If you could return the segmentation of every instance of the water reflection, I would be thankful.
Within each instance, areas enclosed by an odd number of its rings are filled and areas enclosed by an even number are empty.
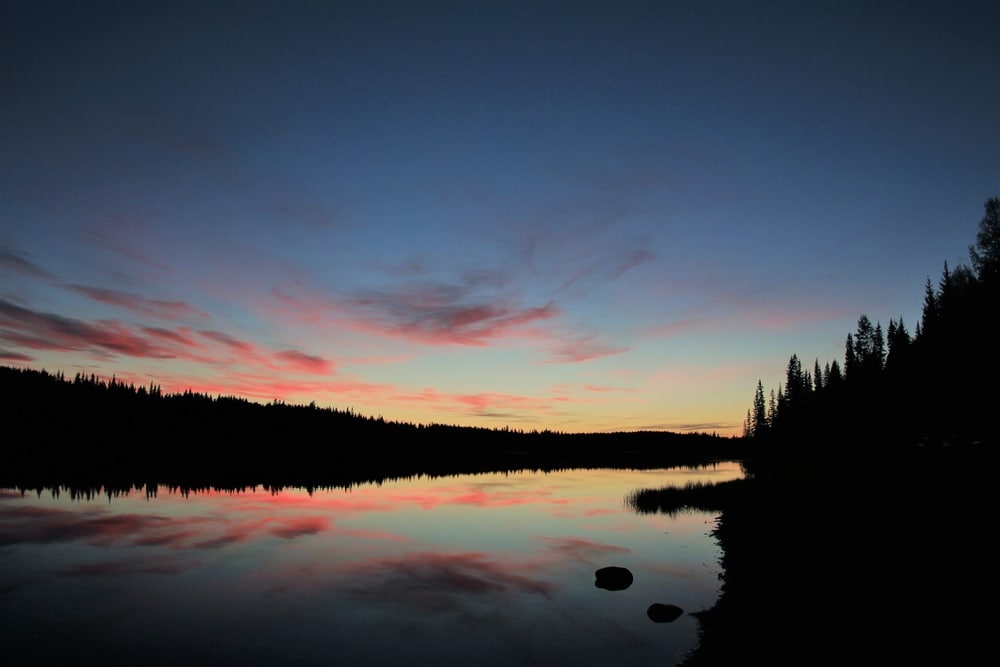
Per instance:
[[[632,489],[741,477],[737,464],[693,470],[575,470],[413,478],[309,493],[303,490],[177,493],[166,489],[72,499],[63,494],[0,491],[0,602],[6,611],[0,634],[3,650],[39,661],[76,660],[84,653],[107,663],[272,664],[618,664],[644,660],[671,665],[695,643],[696,622],[686,613],[670,623],[652,623],[646,613],[654,603],[672,604],[688,612],[712,606],[718,594],[718,550],[708,533],[715,518],[710,514],[644,515],[630,511],[624,499]],[[608,566],[625,567],[635,582],[621,591],[594,587],[595,570]]]

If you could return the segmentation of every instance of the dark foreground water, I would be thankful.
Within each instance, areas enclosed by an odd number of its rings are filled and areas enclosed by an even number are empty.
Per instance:
[[[547,665],[676,664],[696,642],[696,621],[688,613],[712,606],[719,593],[718,547],[709,534],[716,517],[706,513],[638,515],[628,510],[624,497],[633,490],[696,481],[721,481],[742,476],[738,464],[722,464],[708,469],[590,470],[420,478],[334,490],[176,493],[162,488],[151,498],[143,490],[116,497],[73,498],[67,493],[0,491],[0,650],[5,659],[30,659],[36,664],[445,665]],[[635,579],[627,589],[610,591],[595,587],[595,569],[611,565],[629,568]],[[672,623],[654,623],[645,614],[652,603],[676,604],[686,612]]]

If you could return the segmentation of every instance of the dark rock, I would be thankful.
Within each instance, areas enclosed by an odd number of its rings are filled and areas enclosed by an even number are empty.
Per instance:
[[[653,622],[660,623],[667,623],[672,622],[678,618],[683,614],[683,610],[679,607],[671,604],[655,603],[647,609],[647,615]]]
[[[596,579],[595,586],[606,590],[614,591],[627,589],[633,582],[633,574],[627,569],[622,567],[610,566],[598,569],[595,573]]]

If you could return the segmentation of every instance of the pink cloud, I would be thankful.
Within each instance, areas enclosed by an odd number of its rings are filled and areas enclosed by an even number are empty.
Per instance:
[[[271,293],[280,305],[283,318],[292,318],[315,325],[325,319],[347,329],[429,345],[487,346],[500,341],[516,339],[540,346],[546,350],[548,363],[577,363],[629,351],[630,347],[611,343],[592,336],[566,335],[545,325],[562,315],[562,311],[553,300],[541,306],[522,306],[515,295],[495,293],[505,288],[510,279],[506,272],[468,272],[456,283],[438,283],[412,284],[340,299],[295,285],[293,293],[287,289],[273,289]],[[624,252],[613,273],[619,275],[630,267],[648,261],[650,257],[644,251]],[[406,277],[428,272],[423,266],[406,271]]]
[[[430,387],[415,393],[401,393],[392,397],[394,401],[409,405],[422,404],[429,406],[435,413],[459,413],[475,417],[488,417],[513,421],[526,421],[529,413],[533,415],[552,413],[553,404],[564,400],[558,397],[539,397],[500,393],[454,394],[440,392]]]
[[[0,299],[0,326],[5,327],[0,332],[0,339],[17,345],[34,349],[55,350],[87,350],[104,355],[110,353],[143,358],[171,358],[175,355],[171,350],[138,335],[115,320],[100,320],[92,324],[75,319],[48,313],[41,313]]]
[[[274,353],[274,357],[288,364],[295,369],[304,372],[318,374],[328,374],[333,372],[333,363],[318,356],[310,355],[294,350],[286,350]]]
[[[698,319],[684,319],[649,329],[647,336],[654,338],[669,338],[695,332],[700,329],[705,330],[710,324],[710,322]]]
[[[183,375],[159,374],[156,379],[166,393],[189,390],[210,395],[235,395],[249,399],[267,402],[275,399],[290,400],[294,397],[303,402],[336,399],[336,403],[342,406],[351,401],[361,399],[388,403],[398,390],[394,386],[342,379],[338,381],[330,380],[304,380],[251,372],[234,372],[224,368],[221,373],[209,378]]]
[[[271,289],[271,294],[278,303],[277,307],[271,306],[269,312],[265,312],[265,317],[277,317],[282,320],[292,319],[313,325],[330,318],[337,310],[334,303],[327,295],[311,291],[303,296],[290,293],[287,288],[275,287]],[[295,291],[301,293],[305,289],[296,284]],[[262,307],[258,303],[256,307]]]
[[[253,344],[219,331],[207,330],[194,331],[186,327],[172,328],[141,326],[134,329],[116,320],[99,320],[90,322],[37,311],[0,299],[0,342],[14,349],[3,349],[4,357],[14,361],[31,361],[32,357],[16,348],[58,351],[84,351],[101,358],[119,356],[140,359],[180,359],[213,366],[243,364],[270,372],[284,368],[300,372],[325,375],[334,372],[334,363],[321,357],[296,350],[284,350],[276,352],[261,351]],[[224,377],[209,381],[184,379],[167,374],[157,379],[165,391],[182,391],[200,386],[228,394],[245,390],[248,398],[263,398],[268,399],[306,392],[330,394],[331,385],[286,380],[259,374],[234,374],[228,380]],[[220,344],[225,351],[235,353],[236,359],[227,361],[226,354],[209,348],[205,342]],[[355,390],[364,389],[370,393],[379,393],[382,389],[344,382],[341,386],[350,386]]]
[[[345,308],[356,316],[356,324],[362,328],[427,344],[485,345],[492,340],[512,333],[526,324],[555,317],[560,312],[553,302],[540,306],[519,306],[512,295],[497,294],[498,290],[507,282],[507,276],[483,271],[463,275],[458,282],[411,284],[383,291],[372,291],[346,299]]]
[[[0,350],[0,359],[7,361],[29,363],[35,360],[34,358],[28,355],[4,350]]]
[[[134,333],[129,328],[114,320],[99,320],[98,335],[93,339],[94,344],[120,355],[144,358],[172,358],[176,355],[172,351]]]
[[[117,290],[74,284],[67,286],[72,290],[85,295],[93,300],[109,305],[123,308],[139,315],[168,320],[209,319],[209,315],[182,301],[149,299],[136,294]]]
[[[548,349],[548,362],[553,363],[576,363],[619,354],[629,351],[632,347],[626,346],[614,345],[591,336],[586,336],[565,343],[552,346]]]
[[[251,343],[233,338],[227,334],[218,331],[206,330],[200,330],[198,333],[208,339],[221,344],[234,350],[246,354],[255,354],[255,348]]]
[[[149,336],[174,343],[188,348],[205,349],[205,346],[193,337],[194,332],[189,329],[184,327],[174,330],[155,327],[146,327],[144,326],[139,329]]]

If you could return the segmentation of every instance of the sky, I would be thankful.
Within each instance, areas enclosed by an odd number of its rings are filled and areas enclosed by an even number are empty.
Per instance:
[[[0,10],[0,364],[111,377],[164,389],[318,404],[398,421],[580,432],[656,430],[740,435],[758,380],[776,389],[794,352],[807,368],[843,358],[844,340],[862,313],[883,325],[901,318],[911,333],[919,321],[925,281],[967,260],[987,198],[1000,195],[1000,5],[990,2],[717,1],[611,2],[254,2],[73,2],[6,0]]]

